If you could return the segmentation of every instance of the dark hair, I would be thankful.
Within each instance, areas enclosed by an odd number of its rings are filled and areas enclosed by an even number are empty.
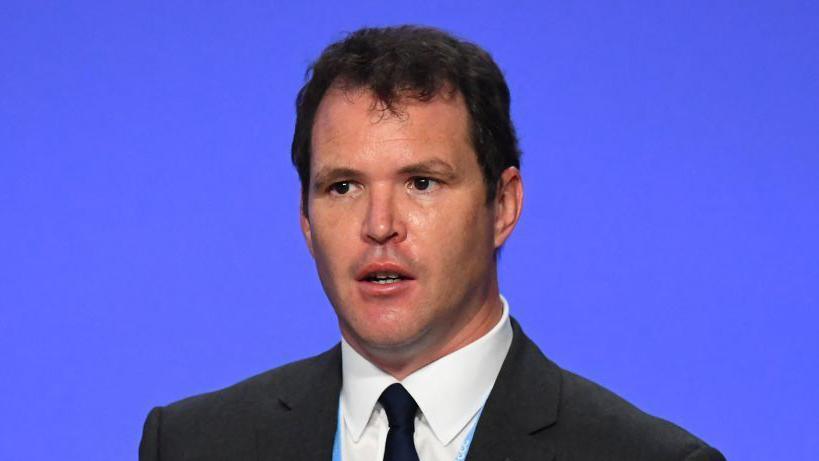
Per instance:
[[[319,105],[327,90],[335,84],[347,89],[365,88],[372,91],[381,106],[395,114],[401,98],[410,97],[426,102],[447,88],[460,92],[465,102],[470,121],[470,137],[484,176],[487,192],[487,204],[494,199],[501,173],[510,166],[519,167],[520,153],[510,113],[510,94],[502,72],[487,52],[476,45],[459,39],[438,29],[406,25],[397,27],[375,28],[364,28],[351,33],[344,39],[328,46],[306,72],[309,79],[299,92],[296,101],[296,122],[291,151],[292,161],[298,172],[302,187],[302,203],[305,215],[310,179],[311,138],[314,119]]]

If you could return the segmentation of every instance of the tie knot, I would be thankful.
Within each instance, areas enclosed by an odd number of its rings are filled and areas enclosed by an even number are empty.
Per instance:
[[[398,383],[394,383],[385,389],[381,395],[379,401],[386,411],[390,428],[414,427],[414,420],[418,407],[417,403],[403,386]]]

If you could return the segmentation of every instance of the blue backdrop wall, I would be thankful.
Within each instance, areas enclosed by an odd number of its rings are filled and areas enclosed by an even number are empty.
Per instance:
[[[309,62],[330,42],[361,26],[418,23],[441,27],[486,46],[506,72],[513,96],[513,113],[522,142],[526,201],[523,218],[501,261],[502,290],[528,334],[559,364],[600,382],[650,412],[675,421],[737,459],[819,459],[819,338],[819,134],[819,7],[813,2],[351,2],[87,2],[5,1],[0,4],[0,417],[0,460],[134,459],[144,417],[152,406],[221,387],[280,364],[325,350],[339,340],[336,325],[297,227],[299,182],[288,161],[294,98]]]

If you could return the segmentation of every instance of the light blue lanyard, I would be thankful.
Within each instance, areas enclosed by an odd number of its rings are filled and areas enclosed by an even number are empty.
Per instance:
[[[465,460],[473,438],[475,430],[478,424],[479,419],[483,409],[483,405],[478,411],[476,420],[466,437],[456,457],[455,461],[463,461]],[[337,424],[337,428],[334,440],[333,449],[333,461],[342,461],[342,458],[340,448],[340,429],[342,422],[341,407],[339,403],[339,408]]]

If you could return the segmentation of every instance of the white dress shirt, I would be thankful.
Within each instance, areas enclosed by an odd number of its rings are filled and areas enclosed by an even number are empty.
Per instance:
[[[512,332],[507,301],[501,296],[503,312],[500,320],[488,333],[466,346],[429,364],[406,377],[401,383],[420,406],[415,421],[414,442],[421,461],[444,461],[455,460],[462,445],[478,419],[480,410],[493,386],[512,341]],[[339,432],[343,461],[382,461],[389,427],[385,412],[377,400],[386,387],[399,381],[371,363],[355,351],[343,338],[341,348],[343,381],[340,399],[341,425]]]

